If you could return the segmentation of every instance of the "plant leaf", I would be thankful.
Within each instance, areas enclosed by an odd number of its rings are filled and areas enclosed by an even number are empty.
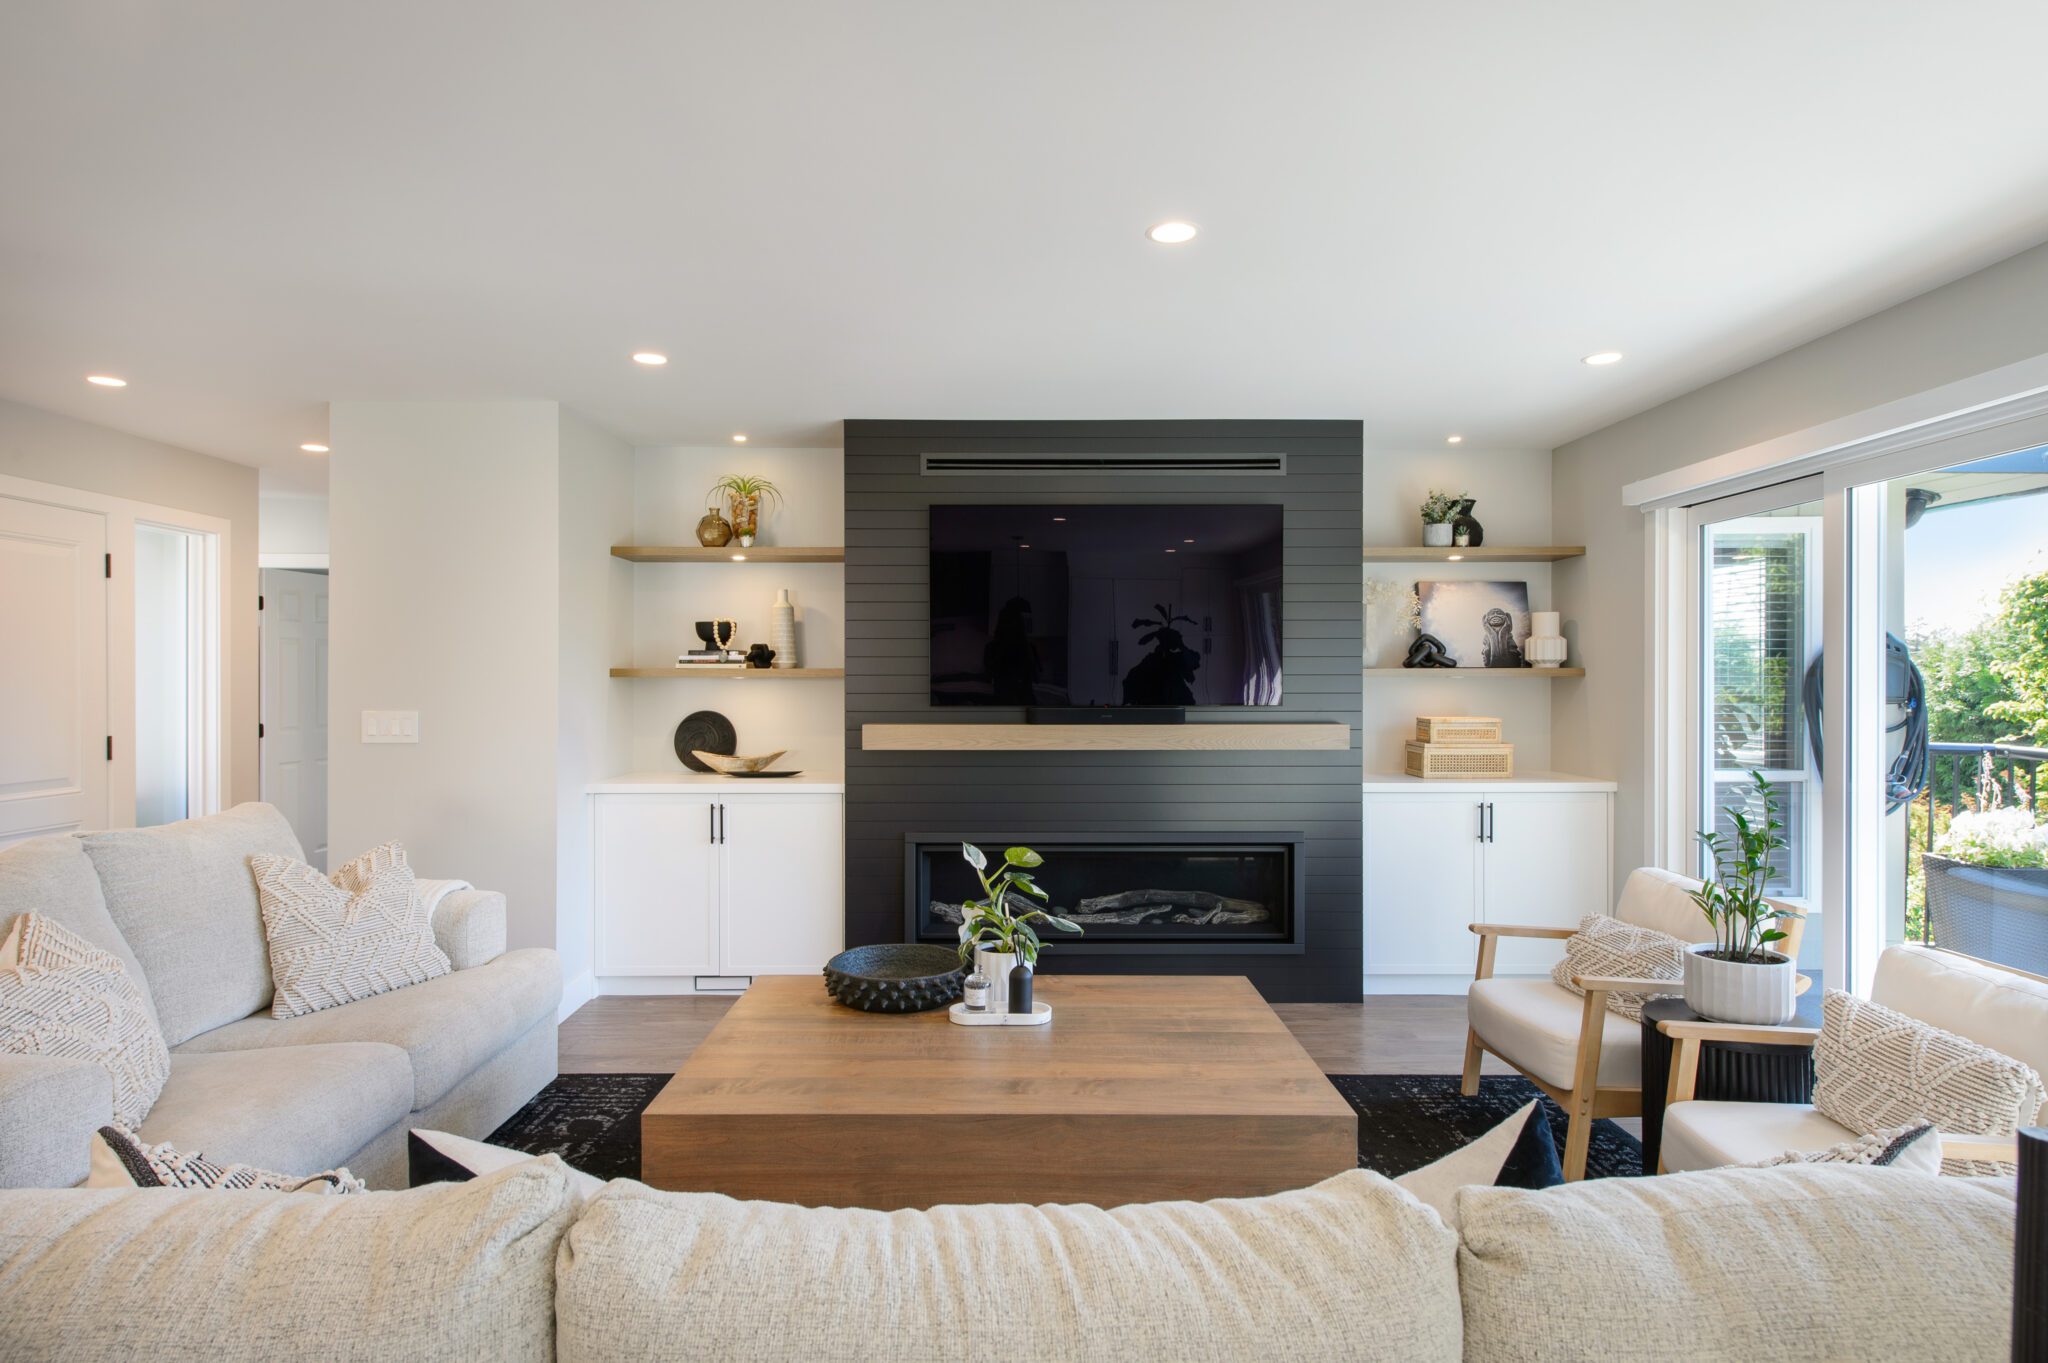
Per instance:
[[[972,844],[962,842],[962,857],[979,872],[986,869],[988,863],[985,854],[977,847]]]
[[[1032,849],[1020,847],[1012,847],[1005,850],[1005,861],[1013,866],[1026,867],[1036,867],[1043,864],[1043,858]]]

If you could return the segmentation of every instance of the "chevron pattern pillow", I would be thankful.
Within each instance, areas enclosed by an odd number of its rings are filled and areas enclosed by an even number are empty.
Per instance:
[[[113,1113],[117,1121],[140,1124],[166,1083],[170,1066],[167,1046],[137,984],[118,959],[42,914],[18,914],[0,946],[0,1053],[76,1058],[105,1068],[113,1079]]]
[[[278,1018],[299,1016],[373,996],[449,973],[452,963],[434,941],[429,911],[415,893],[414,877],[401,845],[390,841],[343,865],[329,877],[297,859],[271,855],[251,856],[270,956],[275,992],[272,1012]]]
[[[366,1192],[366,1184],[344,1167],[305,1176],[283,1174],[244,1164],[211,1160],[201,1153],[180,1151],[168,1144],[146,1144],[131,1130],[115,1126],[101,1127],[90,1143],[89,1173],[84,1186],[90,1188],[158,1187],[215,1190],[268,1190],[334,1195]]]
[[[1822,1028],[1814,1050],[1816,1111],[1861,1136],[1909,1122],[1930,1122],[1947,1134],[1994,1137],[2011,1136],[2034,1119],[2043,1101],[2043,1080],[2029,1065],[1904,1013],[1831,989],[1824,998]],[[1942,1172],[1954,1175],[2012,1174],[2015,1166],[2006,1162],[1943,1160]]]
[[[1589,915],[1583,918],[1577,932],[1565,942],[1565,955],[1552,969],[1553,982],[1573,993],[1583,995],[1584,991],[1573,983],[1573,976],[1601,976],[1672,980],[1671,994],[1683,992],[1685,941],[1652,928],[1636,926],[1604,915]],[[1645,995],[1610,993],[1606,999],[1608,1010],[1639,1022]]]

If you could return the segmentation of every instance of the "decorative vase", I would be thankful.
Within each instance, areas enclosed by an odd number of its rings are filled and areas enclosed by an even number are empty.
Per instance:
[[[989,981],[988,1011],[998,1013],[1008,1012],[1011,974],[1019,959],[1015,953],[993,951],[977,946],[974,952],[974,971]]]
[[[1531,613],[1531,635],[1524,641],[1523,652],[1526,659],[1535,668],[1556,668],[1566,660],[1568,649],[1567,642],[1561,635],[1561,621],[1559,612],[1537,611]]]
[[[1707,1020],[1769,1026],[1781,1025],[1795,1016],[1796,967],[1792,959],[1777,952],[1764,951],[1765,961],[1731,961],[1714,956],[1715,946],[1709,943],[1689,947],[1685,955],[1683,991],[1686,1005]]]
[[[760,499],[758,494],[748,495],[733,494],[728,500],[733,532],[748,541],[758,533]]]
[[[798,666],[794,607],[787,588],[781,588],[772,609],[770,639],[775,653],[774,667],[779,668],[794,668]]]
[[[1020,959],[1012,968],[1009,982],[1007,1008],[1010,1013],[1027,1015],[1033,1012],[1033,988],[1034,968],[1027,962]]]
[[[1466,498],[1459,501],[1457,510],[1450,522],[1454,544],[1479,548],[1483,543],[1483,527],[1471,514],[1477,499]]]
[[[733,526],[714,509],[709,509],[698,523],[696,533],[701,545],[705,547],[722,547],[730,543],[733,536]]]
[[[1448,522],[1423,524],[1423,542],[1426,547],[1449,547],[1452,543],[1452,525]]]

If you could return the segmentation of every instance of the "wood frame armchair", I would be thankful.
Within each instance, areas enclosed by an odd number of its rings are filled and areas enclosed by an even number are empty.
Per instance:
[[[1640,1116],[1643,1110],[1640,1084],[1630,1087],[1612,1085],[1602,1088],[1598,1082],[1608,996],[1612,993],[1672,994],[1683,988],[1677,981],[1597,976],[1573,976],[1574,982],[1584,993],[1572,1088],[1563,1090],[1532,1073],[1469,1026],[1460,1092],[1469,1097],[1478,1093],[1483,1055],[1494,1054],[1559,1104],[1567,1112],[1567,1136],[1561,1162],[1566,1181],[1584,1179],[1593,1121],[1603,1117]],[[1480,938],[1474,981],[1491,978],[1500,937],[1566,940],[1574,935],[1574,929],[1521,925],[1475,923],[1468,926]]]
[[[1721,1042],[1812,1047],[1820,1036],[1819,1028],[1722,1023],[1703,1020],[1670,1020],[1658,1024],[1658,1030],[1673,1042],[1666,1098],[1668,1114],[1671,1106],[1694,1099],[1702,1043]],[[1975,1136],[1937,1132],[1942,1159],[2014,1162],[2018,1157],[2018,1138]],[[1666,1172],[1660,1155],[1658,1174]],[[1802,976],[1802,992],[1807,982]]]

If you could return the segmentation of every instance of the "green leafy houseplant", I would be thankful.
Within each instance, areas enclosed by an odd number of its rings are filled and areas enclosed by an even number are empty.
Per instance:
[[[1789,934],[1774,926],[1775,920],[1804,917],[1803,913],[1765,898],[1765,888],[1772,874],[1771,855],[1789,845],[1781,835],[1784,825],[1777,819],[1774,791],[1760,772],[1749,773],[1762,806],[1760,819],[1753,821],[1743,810],[1730,811],[1736,832],[1732,844],[1718,831],[1697,834],[1713,865],[1702,886],[1691,897],[1714,927],[1714,950],[1707,954],[1717,959],[1750,964],[1777,964],[1784,958],[1769,947]]]
[[[707,501],[723,494],[727,500],[735,533],[750,537],[757,532],[759,508],[763,499],[780,504],[782,496],[775,484],[767,478],[741,474],[725,476],[713,484],[707,493]]]
[[[1464,499],[1464,493],[1454,495],[1439,489],[1432,489],[1420,506],[1421,521],[1426,525],[1449,523],[1457,513],[1457,509]]]
[[[1046,901],[1050,896],[1036,883],[1029,870],[1044,864],[1040,855],[1028,848],[1014,847],[1005,850],[1003,864],[992,878],[988,871],[988,859],[980,848],[963,842],[962,857],[974,868],[986,898],[964,902],[959,951],[962,962],[970,961],[976,948],[1015,955],[1034,967],[1043,943],[1032,924],[1036,919],[1063,931],[1081,934],[1082,927],[1034,906],[1018,910],[1013,904],[1013,895],[1026,895]]]

